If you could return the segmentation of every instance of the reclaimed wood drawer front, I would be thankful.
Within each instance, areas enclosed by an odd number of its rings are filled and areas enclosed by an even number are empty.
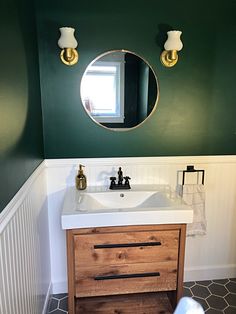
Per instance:
[[[91,267],[92,266],[76,267],[75,270],[75,291],[76,297],[85,297],[94,296],[111,295],[132,293],[145,292],[150,292],[174,290],[176,289],[177,275],[177,261],[167,261],[169,262],[149,263],[126,264],[120,265],[110,265]]]
[[[119,314],[172,314],[173,310],[169,300],[166,293],[155,293],[143,294],[139,293],[139,294],[132,295],[126,296],[127,295],[104,297],[105,296],[100,297],[88,298],[81,298],[76,300],[76,314],[109,314],[114,313]]]
[[[75,268],[78,269],[83,266],[116,265],[138,263],[172,261],[176,261],[178,258],[179,234],[179,230],[170,230],[166,231],[151,231],[129,232],[121,233],[123,232],[101,234],[97,234],[75,235],[74,238],[75,260]]]

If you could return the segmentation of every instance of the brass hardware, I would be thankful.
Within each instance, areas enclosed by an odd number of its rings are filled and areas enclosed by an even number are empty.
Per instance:
[[[60,54],[60,57],[63,63],[67,65],[71,66],[77,63],[78,61],[79,56],[78,55],[78,51],[77,53],[76,49],[72,48],[66,48],[62,50]]]
[[[160,58],[162,64],[167,67],[173,67],[178,61],[178,57],[177,50],[173,50],[169,51],[164,50],[161,55]]]
[[[168,37],[164,45],[164,50],[161,55],[160,58],[162,64],[166,67],[173,67],[178,61],[178,51],[182,50],[183,46],[183,44],[180,38],[180,37],[182,33],[181,31],[173,30],[172,31],[168,31],[167,34]]]

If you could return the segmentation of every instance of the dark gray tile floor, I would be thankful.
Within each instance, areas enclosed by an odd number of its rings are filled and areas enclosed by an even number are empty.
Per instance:
[[[189,296],[201,303],[204,309],[205,313],[210,314],[236,314],[236,278],[232,279],[228,279],[212,280],[192,282],[188,282],[184,283],[184,295]],[[67,294],[57,294],[52,296],[49,302],[48,313],[59,314],[68,313],[67,310],[68,299]]]
[[[47,314],[48,313],[59,314],[65,313],[63,314],[68,313],[68,298],[67,294],[54,294],[49,301],[48,308]]]
[[[184,295],[189,296],[201,303],[204,309],[205,313],[212,314],[216,314],[220,313],[227,314],[236,314],[236,279],[222,279],[218,280],[213,280],[193,282],[188,282],[184,284]]]

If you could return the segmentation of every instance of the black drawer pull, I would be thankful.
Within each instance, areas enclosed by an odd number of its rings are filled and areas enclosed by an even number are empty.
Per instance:
[[[160,273],[158,272],[151,272],[149,273],[144,273],[128,274],[114,275],[98,276],[94,277],[94,280],[104,280],[119,279],[130,278],[134,278],[151,277],[160,276]]]
[[[161,244],[161,242],[141,242],[139,243],[132,243],[116,244],[106,244],[98,245],[94,245],[94,249],[98,249],[111,248],[120,248],[131,247],[148,246],[160,246]]]

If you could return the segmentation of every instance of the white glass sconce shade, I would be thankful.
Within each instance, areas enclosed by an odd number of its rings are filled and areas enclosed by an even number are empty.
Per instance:
[[[77,46],[77,42],[74,36],[75,29],[70,27],[63,27],[61,28],[60,29],[61,35],[58,41],[58,45],[61,49],[68,48],[76,48]]]
[[[63,27],[61,28],[60,29],[61,35],[58,41],[58,45],[62,50],[60,56],[62,62],[67,65],[71,65],[69,66],[76,64],[78,61],[78,53],[75,48],[76,48],[78,44],[77,41],[74,36],[75,29],[70,27]]]
[[[162,53],[160,57],[161,63],[166,67],[173,67],[178,61],[178,54],[177,52],[181,50],[183,48],[183,44],[180,38],[180,37],[182,33],[183,32],[174,30],[175,31],[168,31],[167,33],[168,37],[167,40],[164,45],[164,49],[165,49]]]
[[[165,50],[169,51],[171,50],[175,50],[179,51],[183,48],[183,44],[180,38],[180,37],[182,33],[181,31],[168,31],[167,33],[168,37],[167,41],[166,41],[164,46]]]

